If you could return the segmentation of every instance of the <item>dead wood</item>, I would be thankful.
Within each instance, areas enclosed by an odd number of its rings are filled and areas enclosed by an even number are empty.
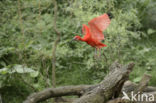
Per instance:
[[[144,74],[144,75],[141,80],[138,86],[137,87],[136,92],[143,92],[143,91],[147,86],[149,82],[149,81],[151,78],[151,76],[147,74]]]
[[[135,90],[138,86],[139,85],[133,82],[128,80],[128,81],[125,82],[123,87],[122,91],[124,91],[128,93],[128,92],[135,91]],[[156,91],[156,87],[148,86],[144,88],[143,91],[144,92],[152,92]]]
[[[123,99],[119,97],[120,98],[116,98],[109,101],[106,103],[129,103],[129,101],[125,100],[123,100]]]
[[[117,63],[113,64],[113,67],[111,71],[99,85],[99,86],[90,91],[85,93],[82,97],[72,103],[106,103],[109,99],[118,97],[120,93],[122,87],[124,83],[128,78],[129,77],[129,73],[131,72],[134,65],[135,64],[131,63],[126,66],[121,66]],[[114,66],[115,65],[117,66]]]
[[[71,103],[105,103],[109,100],[113,98],[114,98],[118,97],[120,93],[124,83],[128,78],[129,77],[129,73],[131,72],[134,65],[135,64],[131,63],[125,66],[122,66],[116,62],[111,66],[111,70],[110,73],[106,76],[102,82],[96,85],[89,85],[71,86],[67,86],[55,88],[49,88],[44,90],[40,92],[31,94],[23,103],[37,103],[53,97],[59,97],[71,95],[76,95],[81,97]]]
[[[144,75],[139,83],[140,84],[136,84],[129,81],[125,82],[124,86],[122,90],[123,91],[129,96],[127,97],[131,97],[131,92],[134,92],[134,94],[138,94],[134,97],[138,98],[138,96],[140,96],[142,94],[151,94],[149,95],[154,94],[152,95],[156,96],[154,93],[156,93],[156,92],[148,93],[150,92],[145,92],[146,89],[146,91],[150,89],[150,90],[153,89],[154,91],[154,88],[148,87],[147,86],[149,81],[151,77],[150,75],[146,74],[144,74]],[[115,99],[108,102],[109,103],[131,103],[132,101],[125,99],[127,100],[123,100],[122,98],[119,99],[122,101],[119,101]],[[146,102],[146,100],[144,100],[145,99],[147,98],[145,98],[142,100],[145,102],[143,103],[153,103],[156,101],[150,102]],[[133,101],[133,103],[140,103],[140,101]],[[120,96],[121,97],[123,97],[122,93]]]
[[[96,85],[80,85],[78,86],[67,86],[55,88],[48,88],[40,92],[31,94],[23,103],[37,103],[53,97],[58,97],[72,95],[82,95],[85,91],[89,91],[88,90],[96,87]]]

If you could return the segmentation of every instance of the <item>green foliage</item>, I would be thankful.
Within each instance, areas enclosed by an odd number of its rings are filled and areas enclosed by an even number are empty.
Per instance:
[[[33,69],[25,67],[21,65],[16,65],[18,64],[14,65],[11,66],[10,64],[8,67],[5,67],[1,69],[0,70],[0,79],[2,79],[0,82],[0,88],[4,87],[9,84],[4,83],[7,81],[8,81],[8,80],[10,77],[9,76],[11,76],[12,79],[13,77],[14,79],[14,75],[16,75],[29,74],[31,78],[32,76],[34,78],[38,76],[38,72],[33,70]]]
[[[155,42],[156,38],[155,22],[155,12],[153,8],[155,4],[154,0],[89,0],[70,0],[66,1],[60,0],[58,3],[58,10],[57,27],[61,34],[61,39],[57,47],[56,58],[56,72],[57,86],[64,85],[91,84],[100,82],[108,72],[109,67],[116,59],[121,63],[125,64],[129,62],[134,62],[136,65],[133,72],[131,73],[130,78],[133,82],[138,82],[144,73],[148,73],[153,75],[149,85],[156,85],[155,67],[156,59],[156,46]],[[0,74],[0,92],[5,103],[21,103],[30,92],[34,91],[38,91],[50,86],[51,86],[52,62],[52,50],[54,41],[56,38],[56,34],[53,28],[53,5],[51,0],[21,0],[19,5],[17,0],[12,1],[10,0],[2,0],[0,3]],[[105,37],[104,43],[108,46],[102,49],[101,57],[98,61],[94,59],[94,49],[84,43],[71,41],[74,36],[78,35],[82,36],[81,31],[82,24],[87,24],[89,20],[104,13],[112,13],[111,25],[104,31]],[[16,89],[17,93],[13,93]]]

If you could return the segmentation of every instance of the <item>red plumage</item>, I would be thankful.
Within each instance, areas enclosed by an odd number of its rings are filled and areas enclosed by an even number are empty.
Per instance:
[[[110,22],[110,21],[109,17],[106,13],[102,15],[94,18],[88,22],[88,25],[90,26],[88,26],[84,24],[83,23],[82,32],[84,35],[84,37],[82,38],[79,36],[75,36],[74,39],[76,40],[83,41],[92,46],[92,47],[96,47],[94,48],[99,49],[106,46],[106,45],[101,42],[101,40],[104,40],[104,36],[103,31],[109,26]]]

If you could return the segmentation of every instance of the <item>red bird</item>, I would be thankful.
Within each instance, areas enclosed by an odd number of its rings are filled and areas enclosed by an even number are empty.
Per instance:
[[[103,31],[108,27],[110,23],[110,19],[108,15],[106,13],[102,15],[94,18],[88,22],[88,25],[90,26],[88,26],[84,24],[83,23],[82,32],[84,35],[84,37],[82,38],[79,36],[75,36],[74,39],[75,40],[86,42],[87,44],[97,49],[96,50],[97,53],[97,50],[101,50],[102,47],[106,47],[107,46],[100,41],[105,39],[104,38]]]

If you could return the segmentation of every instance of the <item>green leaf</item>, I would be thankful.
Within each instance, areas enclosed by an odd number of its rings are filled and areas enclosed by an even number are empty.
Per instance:
[[[156,30],[150,28],[150,30],[149,28],[147,32],[149,35],[154,33],[155,31],[156,33]]]
[[[28,73],[35,72],[33,69],[29,68],[28,68],[25,66],[19,65],[15,65],[14,68],[13,72],[14,71],[18,73]]]
[[[3,75],[8,73],[8,68],[3,68],[1,69],[0,70],[0,74],[4,74]]]
[[[39,72],[37,71],[30,73],[30,76],[34,78],[38,76],[39,74]]]

